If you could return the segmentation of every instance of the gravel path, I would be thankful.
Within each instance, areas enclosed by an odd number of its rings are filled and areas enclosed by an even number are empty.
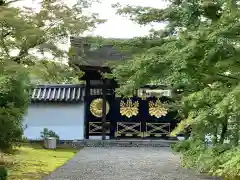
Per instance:
[[[108,148],[92,147],[82,149],[70,162],[58,169],[49,176],[43,179],[46,180],[203,180],[207,179],[210,180],[215,178],[205,177],[197,175],[191,171],[181,168],[179,162],[179,157],[172,154],[169,148],[141,147],[116,147]]]

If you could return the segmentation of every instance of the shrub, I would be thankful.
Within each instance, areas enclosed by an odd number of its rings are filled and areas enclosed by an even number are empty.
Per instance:
[[[23,133],[22,120],[29,103],[29,98],[30,82],[28,78],[28,74],[24,73],[19,65],[18,65],[17,69],[14,65],[6,65],[3,63],[0,67],[0,133],[0,150],[4,151],[7,149],[11,149],[13,146],[18,144],[21,140]]]
[[[216,147],[210,148],[206,151],[202,153],[197,162],[197,169],[200,171],[208,172],[210,174],[216,176],[220,176],[228,180],[235,180],[240,179],[240,148],[229,148],[224,145],[219,145]],[[220,152],[215,150],[217,149],[222,149],[222,151]]]
[[[4,166],[0,166],[0,180],[7,180],[8,175],[7,170]]]
[[[42,139],[46,139],[48,137],[54,137],[58,140],[59,140],[59,136],[53,131],[51,130],[47,130],[49,129],[45,128],[44,128],[42,133],[41,131],[41,137]]]
[[[198,158],[202,151],[203,152],[206,148],[206,147],[203,141],[198,140],[188,139],[189,140],[181,141],[177,143],[172,147],[175,152],[181,152],[183,156],[182,161],[183,166],[191,168],[196,167],[197,158]]]
[[[207,173],[214,176],[218,176],[222,177],[227,180],[235,180],[240,179],[240,147],[233,147],[228,144],[216,145],[217,146],[208,147],[201,141],[197,141],[185,140],[187,141],[182,141],[177,143],[172,147],[175,152],[181,152],[182,154],[182,162],[183,166],[190,168],[195,168],[198,170],[196,171]]]
[[[213,166],[213,167],[210,171],[213,175],[220,176],[224,177],[225,179],[234,180],[240,179],[240,146],[239,148],[235,148],[230,150],[225,151],[221,156],[217,157],[220,160],[217,162],[220,162],[218,166]]]
[[[22,137],[21,142],[26,143],[30,142],[29,141],[29,139],[27,137],[23,136]]]
[[[178,142],[177,143],[172,145],[172,148],[174,152],[183,152],[189,150],[190,146],[190,140],[186,140]]]

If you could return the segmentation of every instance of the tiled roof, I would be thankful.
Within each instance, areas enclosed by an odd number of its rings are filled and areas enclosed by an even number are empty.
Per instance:
[[[34,102],[80,102],[84,101],[85,93],[85,85],[83,84],[52,84],[49,84],[45,85],[39,85],[34,88],[31,95],[31,101]],[[90,89],[90,95],[97,96],[102,95],[102,89],[98,88],[93,88],[95,89]],[[115,92],[114,91],[113,89],[107,89],[107,90],[106,94],[109,95]],[[170,96],[169,94],[169,90],[162,90],[165,95],[166,96]]]
[[[122,52],[121,49],[113,44],[108,44],[102,45],[99,47],[91,47],[95,44],[91,43],[87,43],[85,39],[81,37],[70,37],[71,46],[76,48],[76,55],[71,57],[71,58],[75,63],[79,65],[92,66],[98,66],[107,67],[110,65],[109,64],[129,59],[132,55],[126,52]],[[120,41],[124,41],[124,39],[117,39]],[[115,39],[110,39],[113,40],[117,40]]]
[[[72,84],[62,84],[58,85],[39,85],[33,89],[31,97],[31,101],[34,102],[77,102],[82,101],[84,100],[85,90],[85,85],[83,84],[78,85]]]

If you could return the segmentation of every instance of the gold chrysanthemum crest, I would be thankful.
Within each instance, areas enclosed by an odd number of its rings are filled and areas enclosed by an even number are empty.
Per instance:
[[[127,99],[126,102],[123,100],[121,100],[120,105],[120,112],[122,116],[125,116],[129,118],[133,116],[137,116],[137,115],[139,111],[139,102],[137,101],[133,102],[131,99]]]
[[[98,99],[94,99],[91,103],[90,106],[90,110],[92,114],[96,117],[102,117],[103,113],[102,114],[102,109],[103,99],[101,98],[96,98]],[[109,103],[107,101],[106,103],[106,114],[108,114],[110,109]]]
[[[167,114],[167,109],[164,107],[159,99],[158,98],[155,102],[151,101],[149,101],[149,113],[151,116],[155,116],[155,117],[159,118],[163,116],[166,116]]]

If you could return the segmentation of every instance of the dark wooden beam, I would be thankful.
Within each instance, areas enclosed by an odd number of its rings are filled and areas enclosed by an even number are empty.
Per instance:
[[[85,72],[86,71],[94,71],[103,72],[110,73],[111,71],[112,70],[108,67],[106,66],[102,67],[104,66],[90,66],[82,65],[78,65],[79,69]]]
[[[89,121],[88,117],[89,101],[90,91],[89,80],[87,80],[86,83],[85,91],[84,104],[84,123],[85,131],[84,135],[85,139],[89,139]]]
[[[107,99],[106,92],[106,84],[105,86],[106,82],[104,78],[103,81],[102,92],[103,96],[102,111],[102,140],[106,140],[106,97]]]

